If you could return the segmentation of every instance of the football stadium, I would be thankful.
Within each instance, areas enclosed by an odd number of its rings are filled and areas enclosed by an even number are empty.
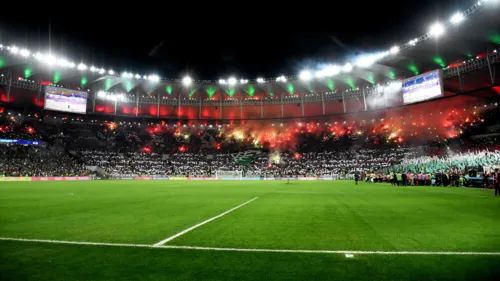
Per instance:
[[[141,73],[99,65],[15,42],[0,42],[0,279],[5,280],[496,280],[500,274],[500,70],[500,2],[483,0],[474,2],[444,20],[429,24],[429,29],[419,34],[410,30],[398,43],[382,51],[361,53],[345,61],[328,62],[292,75],[251,78],[232,76],[211,80],[197,80],[195,73],[177,79],[151,73]]]

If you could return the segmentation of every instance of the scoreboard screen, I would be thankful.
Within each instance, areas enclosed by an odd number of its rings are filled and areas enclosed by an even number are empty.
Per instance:
[[[440,97],[444,95],[443,84],[443,76],[441,70],[438,70],[430,72],[424,74],[407,79],[402,82],[402,91],[404,104],[408,104],[420,102]]]
[[[79,91],[56,87],[50,86],[46,86],[45,91],[45,104],[44,109],[50,110],[66,112],[84,114],[86,113],[87,102],[88,92]]]

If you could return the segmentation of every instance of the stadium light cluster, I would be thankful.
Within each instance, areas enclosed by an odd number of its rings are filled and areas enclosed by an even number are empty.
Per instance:
[[[192,78],[188,76],[185,76],[182,80],[183,85],[186,86],[190,86],[192,83]]]
[[[99,98],[112,101],[118,101],[123,102],[127,101],[126,95],[123,93],[111,93],[103,91],[99,91],[97,94]]]
[[[480,0],[463,12],[458,12],[452,15],[448,22],[436,22],[431,25],[427,33],[421,36],[410,40],[406,43],[400,46],[396,45],[391,47],[387,51],[374,54],[368,54],[360,56],[354,60],[341,65],[334,64],[328,65],[316,71],[302,71],[297,78],[308,81],[314,78],[319,78],[332,77],[340,73],[347,73],[351,71],[356,67],[363,68],[367,68],[381,60],[387,57],[396,55],[400,52],[416,45],[430,38],[437,38],[446,34],[447,28],[460,24],[469,16],[489,2],[497,2],[500,0]],[[6,50],[13,54],[26,58],[32,57],[39,62],[44,63],[50,66],[74,69],[84,72],[87,71],[102,75],[118,75],[112,70],[94,66],[90,66],[84,63],[76,63],[61,57],[50,54],[34,53],[25,48],[20,48],[16,46],[5,46],[0,43],[0,50]],[[233,77],[226,79],[220,79],[218,84],[232,86],[239,84],[256,83],[262,84],[268,82],[285,82],[296,78],[296,76],[287,77],[283,75],[275,78],[258,78],[254,80],[240,79]],[[126,79],[135,79],[148,80],[152,82],[158,82],[163,79],[156,75],[142,75],[129,72],[123,72],[120,76]],[[165,80],[173,80],[177,82],[181,82],[184,86],[189,86],[195,82],[191,77],[187,76],[181,79],[171,79],[165,78]]]

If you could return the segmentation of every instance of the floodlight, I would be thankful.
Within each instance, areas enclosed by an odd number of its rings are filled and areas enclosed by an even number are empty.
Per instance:
[[[185,86],[190,86],[192,82],[192,80],[189,76],[185,76],[182,80],[182,84]]]
[[[312,74],[308,71],[303,71],[299,74],[299,78],[304,81],[307,81],[311,79],[312,78]]]
[[[228,84],[231,85],[235,85],[237,82],[236,78],[232,77],[228,79]]]
[[[429,32],[430,35],[436,37],[438,37],[444,34],[445,30],[445,27],[440,23],[438,22],[436,23],[430,27]]]

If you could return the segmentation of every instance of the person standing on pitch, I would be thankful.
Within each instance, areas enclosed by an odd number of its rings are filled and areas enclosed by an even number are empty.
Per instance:
[[[399,171],[396,176],[397,180],[397,186],[403,185],[402,184],[403,180],[403,176],[401,172]]]
[[[487,172],[485,171],[483,174],[482,190],[481,188],[482,192],[483,191],[488,189],[489,181],[489,176]],[[494,177],[494,172],[493,175]]]
[[[495,192],[495,196],[500,196],[500,175],[498,167],[496,170],[495,168],[494,178],[493,176],[493,181]]]
[[[360,177],[358,173],[355,173],[354,177],[355,181],[355,185],[358,185],[358,182]]]

